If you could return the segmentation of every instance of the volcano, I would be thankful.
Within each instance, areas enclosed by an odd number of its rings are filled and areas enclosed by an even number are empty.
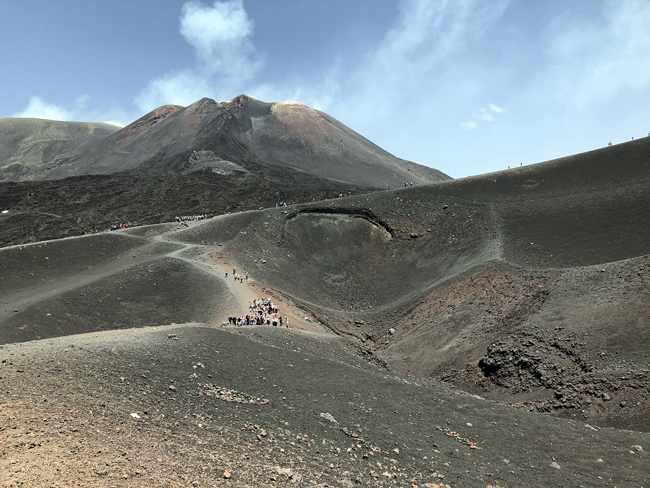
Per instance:
[[[397,158],[366,139],[329,115],[296,102],[265,103],[245,95],[220,104],[206,97],[187,107],[172,105],[162,106],[113,134],[105,124],[95,137],[79,136],[79,125],[56,123],[75,132],[59,136],[71,143],[50,143],[46,150],[37,151],[33,139],[28,133],[12,144],[9,135],[3,136],[7,142],[0,170],[0,179],[8,181],[59,179],[74,176],[135,171],[151,175],[184,174],[205,170],[219,174],[231,174],[251,172],[274,172],[286,168],[337,182],[372,188],[400,187],[406,184],[421,184],[451,179],[440,171]],[[5,119],[0,127],[0,137],[13,131],[15,126],[27,127],[29,122],[19,119]],[[44,123],[31,122],[34,131]],[[16,144],[25,149],[15,151]]]

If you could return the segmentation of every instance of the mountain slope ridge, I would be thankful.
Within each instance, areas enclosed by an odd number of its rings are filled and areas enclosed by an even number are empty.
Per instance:
[[[84,145],[25,162],[19,173],[14,167],[0,171],[0,180],[11,181],[54,179],[91,174],[108,174],[126,171],[143,171],[149,174],[182,174],[202,170],[224,173],[277,171],[277,167],[288,168],[333,181],[371,188],[399,187],[407,183],[421,184],[450,179],[440,171],[397,158],[327,114],[295,102],[265,103],[244,94],[225,102],[204,98],[186,107],[167,105],[158,108],[116,132]],[[198,165],[195,156],[197,152],[203,155]]]

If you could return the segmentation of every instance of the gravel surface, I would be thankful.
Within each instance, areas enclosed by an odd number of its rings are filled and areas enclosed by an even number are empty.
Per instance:
[[[649,339],[650,221],[645,214],[650,202],[650,143],[638,141],[535,166],[456,181],[223,215],[197,222],[163,224],[26,245],[36,236],[27,217],[19,225],[3,216],[5,240],[22,244],[0,249],[0,466],[5,486],[450,486],[454,487],[585,486],[648,486],[650,435]],[[229,314],[243,315],[253,298],[271,295],[291,327],[223,327]],[[251,276],[242,282],[224,274],[232,267]],[[62,238],[72,228],[65,224],[56,235]],[[125,202],[111,199],[124,212]],[[144,199],[135,208],[144,212]]]

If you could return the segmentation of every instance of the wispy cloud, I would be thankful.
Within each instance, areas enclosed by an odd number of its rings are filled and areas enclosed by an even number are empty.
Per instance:
[[[547,42],[544,52],[545,62],[529,87],[530,92],[538,93],[539,99],[549,100],[580,109],[590,105],[595,101],[602,102],[627,89],[638,90],[650,86],[650,32],[647,21],[650,16],[650,3],[644,0],[606,0],[598,18],[589,21],[568,13],[557,16],[544,32]]]
[[[133,121],[134,114],[127,111],[123,108],[119,107],[99,108],[90,108],[90,97],[85,94],[76,98],[70,105],[69,109],[55,103],[49,102],[39,96],[31,96],[27,106],[21,111],[10,115],[10,117],[25,118],[37,118],[50,120],[67,121],[80,121],[103,122],[122,127]]]
[[[461,123],[461,126],[466,129],[475,129],[478,127],[478,123],[476,121],[485,122],[493,122],[494,120],[495,114],[501,114],[505,112],[505,108],[492,103],[488,103],[487,107],[480,107],[478,111],[473,113],[472,118],[476,120],[474,121],[469,121]]]
[[[494,104],[490,103],[488,106],[488,109],[492,112],[497,113],[501,113],[505,112],[505,109],[504,108]]]
[[[122,127],[128,124],[132,119],[132,115],[127,113],[124,109],[117,107],[113,107],[103,110],[93,109],[89,108],[90,102],[90,98],[87,94],[83,94],[75,99],[71,104],[71,108],[69,109],[48,101],[38,96],[31,96],[27,106],[21,111],[10,115],[10,117],[23,118],[37,118],[50,120],[67,121],[84,121],[103,122]]]
[[[467,96],[462,87],[470,85],[465,74],[459,72],[457,62],[467,56],[469,50],[502,16],[510,1],[459,0],[452,2],[445,0],[404,0],[399,3],[398,16],[393,26],[375,48],[370,50],[350,74],[339,79],[341,91],[326,110],[370,139],[379,142],[385,149],[423,164],[435,165],[436,154],[440,149],[431,133],[440,135],[446,130],[444,115],[464,110]],[[476,129],[476,121],[470,120],[460,125],[466,129]],[[412,140],[419,140],[418,149],[413,145]]]
[[[205,96],[217,98],[229,97],[241,91],[244,85],[254,77],[263,65],[251,40],[254,28],[253,22],[248,16],[242,0],[229,0],[227,1],[216,1],[207,6],[195,1],[186,2],[182,7],[180,19],[180,35],[194,48],[196,58],[193,66],[178,72],[172,72],[154,79],[136,96],[135,103],[141,111],[146,112],[164,104],[176,104],[187,105]]]
[[[28,118],[39,118],[53,120],[69,121],[74,119],[74,111],[66,109],[53,103],[49,103],[40,97],[38,96],[32,96],[30,99],[26,108],[20,112],[12,114],[11,117]]]
[[[472,116],[477,120],[489,122],[492,122],[494,119],[493,115],[486,109],[485,108],[481,108],[478,113],[474,113]]]

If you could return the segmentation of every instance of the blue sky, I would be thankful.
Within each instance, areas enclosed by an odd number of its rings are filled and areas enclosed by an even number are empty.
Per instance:
[[[194,0],[80,1],[74,0],[3,0],[0,6],[0,117],[25,116],[64,120],[130,122],[167,102],[186,105],[206,96],[222,102],[243,92],[266,102],[295,100],[325,111],[394,155],[439,169],[456,178],[530,164],[647,136],[650,129],[650,0],[326,0]]]

